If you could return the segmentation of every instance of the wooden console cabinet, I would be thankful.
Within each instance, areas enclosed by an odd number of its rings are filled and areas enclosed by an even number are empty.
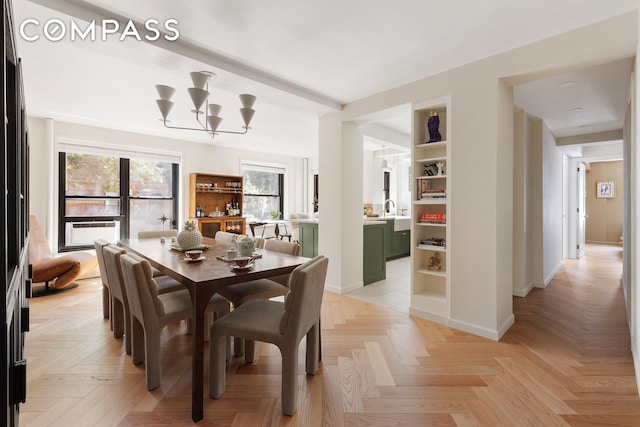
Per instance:
[[[246,219],[242,216],[243,206],[243,177],[239,176],[208,174],[202,173],[190,173],[189,218],[197,220],[200,231],[205,236],[214,238],[216,231],[223,231],[246,235]],[[226,207],[230,205],[237,205],[237,213],[230,215]],[[202,212],[202,216],[198,216],[198,212]]]

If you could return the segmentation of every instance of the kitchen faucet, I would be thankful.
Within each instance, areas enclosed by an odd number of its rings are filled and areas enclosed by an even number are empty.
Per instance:
[[[393,200],[391,199],[386,199],[383,203],[383,217],[386,217],[386,207],[388,202],[391,202],[392,207],[395,208],[395,204]]]

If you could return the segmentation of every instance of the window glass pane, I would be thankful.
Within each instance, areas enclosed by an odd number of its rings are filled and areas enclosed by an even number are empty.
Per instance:
[[[121,211],[119,199],[99,199],[77,199],[65,200],[65,216],[69,217],[94,216],[119,216]]]
[[[281,216],[283,194],[280,194],[281,182],[284,178],[284,175],[280,173],[261,170],[243,169],[243,215],[247,218],[247,222],[252,222],[264,220],[279,219]]]
[[[279,195],[279,180],[280,174],[260,171],[248,170],[244,170],[244,193],[252,195]]]
[[[172,197],[172,165],[171,163],[148,160],[130,159],[130,196],[135,197]]]
[[[247,222],[251,222],[259,220],[272,220],[271,212],[280,212],[280,197],[266,196],[257,196],[245,195],[243,199],[244,210],[244,214],[247,219]]]
[[[120,175],[119,158],[84,154],[66,153],[66,196],[118,196],[120,191]]]
[[[173,200],[134,199],[130,203],[130,238],[137,238],[138,231],[152,231],[156,230],[160,231],[175,228],[173,224],[174,220],[173,213]],[[163,224],[161,218],[164,216],[168,218]]]

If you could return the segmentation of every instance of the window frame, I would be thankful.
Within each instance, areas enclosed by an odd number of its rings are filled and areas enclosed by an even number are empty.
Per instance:
[[[288,171],[286,167],[279,165],[274,165],[251,162],[241,162],[240,169],[240,173],[245,183],[243,186],[243,210],[242,214],[246,217],[248,213],[246,207],[248,206],[247,197],[272,198],[279,197],[278,209],[280,214],[277,220],[282,220],[285,215],[285,185]],[[278,174],[278,194],[257,194],[245,192],[247,188],[245,176],[245,171],[254,171]],[[261,219],[256,219],[259,221],[265,221]]]
[[[67,252],[80,250],[93,249],[93,245],[65,245],[66,224],[78,222],[120,221],[120,232],[119,239],[130,239],[130,205],[132,200],[173,200],[172,206],[175,216],[179,214],[180,187],[179,182],[179,173],[180,165],[174,162],[170,162],[172,166],[172,180],[171,189],[173,197],[143,196],[130,196],[129,192],[130,182],[130,158],[119,157],[119,172],[120,186],[118,196],[66,196],[66,159],[67,151],[58,151],[58,252]],[[118,200],[120,204],[120,215],[70,216],[66,216],[66,200],[94,200]],[[83,153],[86,155],[107,156],[116,157],[109,153],[99,154],[95,153]],[[171,221],[174,226],[178,223],[175,218]],[[157,160],[168,163],[166,160]]]

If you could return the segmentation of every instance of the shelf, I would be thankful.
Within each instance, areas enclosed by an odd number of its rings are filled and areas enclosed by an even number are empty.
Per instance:
[[[440,301],[438,302],[446,303],[447,299],[445,294],[434,292],[430,292],[424,291],[422,292],[416,292],[412,295],[415,297],[424,298],[434,299]]]
[[[428,158],[420,159],[415,160],[416,163],[425,163],[429,162],[430,163],[440,161],[445,161],[447,160],[446,156],[444,157],[432,157]]]
[[[435,175],[433,176],[422,176],[415,178],[418,179],[445,179],[448,177],[445,175]]]
[[[416,247],[421,250],[426,250],[442,252],[446,253],[446,247],[440,246],[428,245],[424,245],[418,244]]]
[[[414,201],[414,204],[418,204],[429,205],[429,204],[434,205],[445,205],[447,201],[446,197],[445,199],[422,199]]]
[[[417,269],[416,272],[427,275],[431,275],[441,277],[446,277],[447,275],[445,271],[435,271],[429,270],[425,268],[420,268],[422,269]]]
[[[442,147],[446,146],[448,142],[446,140],[442,141],[441,141],[429,143],[422,143],[415,146],[418,149],[431,148]]]
[[[225,189],[219,188],[196,188],[195,192],[200,193],[209,193],[230,194],[239,194],[243,193],[241,188],[231,189],[223,188]]]

